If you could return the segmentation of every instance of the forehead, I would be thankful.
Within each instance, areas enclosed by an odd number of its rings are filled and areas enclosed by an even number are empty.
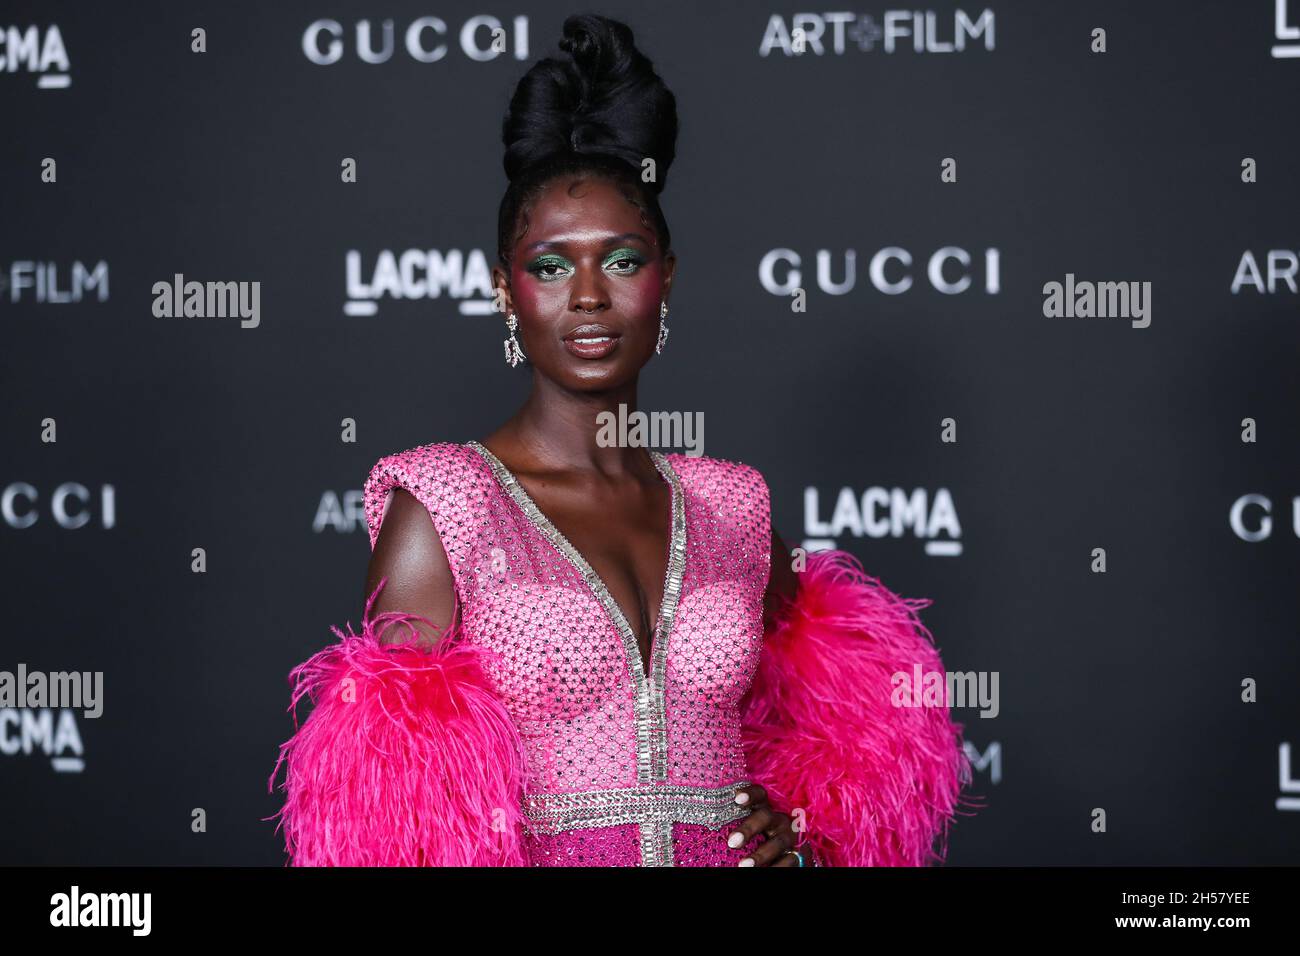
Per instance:
[[[516,242],[526,246],[539,241],[568,241],[575,244],[597,242],[612,234],[636,233],[653,246],[656,240],[653,230],[643,222],[641,208],[628,199],[622,187],[602,177],[590,176],[580,177],[569,175],[548,183],[526,211],[526,224],[520,223],[525,230]]]

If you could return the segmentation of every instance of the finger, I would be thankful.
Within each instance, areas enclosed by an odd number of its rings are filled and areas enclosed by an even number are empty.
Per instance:
[[[734,823],[727,835],[728,846],[734,849],[745,845],[758,833],[766,831],[771,825],[774,818],[772,811],[765,806],[760,806],[746,817]]]
[[[800,845],[800,834],[794,830],[791,818],[781,814],[777,815],[783,827],[776,833],[767,839],[780,842],[779,856],[769,865],[774,866],[795,867],[811,865],[810,849],[806,844]]]
[[[767,791],[761,786],[756,784],[752,784],[737,789],[736,793],[738,798],[744,794],[744,799],[737,799],[737,803],[748,806],[756,807],[761,804],[768,804]]]
[[[771,865],[773,866],[792,867],[800,867],[800,860],[796,858],[794,854],[783,851],[779,860]],[[791,847],[797,853],[803,861],[803,866],[810,866],[811,864],[806,847]]]
[[[794,847],[796,841],[794,833],[789,824],[789,818],[778,814],[773,824],[763,831],[766,840],[749,855],[757,866],[769,866],[777,864],[787,849]]]

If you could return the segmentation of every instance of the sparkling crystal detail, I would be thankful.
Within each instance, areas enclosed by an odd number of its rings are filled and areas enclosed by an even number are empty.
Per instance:
[[[739,704],[752,681],[762,644],[762,611],[770,560],[769,491],[760,473],[748,465],[714,458],[652,452],[656,467],[672,489],[672,531],[659,621],[652,639],[648,675],[633,633],[610,594],[582,556],[529,510],[522,494],[473,444],[435,443],[385,457],[374,466],[365,485],[365,512],[373,548],[391,488],[404,487],[428,509],[444,546],[454,578],[463,638],[489,650],[485,669],[524,741],[528,765],[525,805],[532,831],[525,834],[531,862],[538,866],[733,866],[763,840],[760,834],[741,848],[726,847],[727,823],[747,815],[747,807],[725,804],[749,776],[740,742]]]

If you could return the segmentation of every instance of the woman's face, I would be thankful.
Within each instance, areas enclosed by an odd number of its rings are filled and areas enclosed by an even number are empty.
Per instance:
[[[570,176],[551,181],[527,211],[527,230],[515,243],[505,297],[507,310],[518,316],[517,338],[536,372],[573,391],[595,391],[617,387],[633,380],[654,351],[659,325],[660,302],[667,302],[676,256],[659,248],[654,230],[642,222],[641,209],[626,199],[619,187],[599,176]],[[505,273],[499,264],[492,272],[495,288],[507,286]]]

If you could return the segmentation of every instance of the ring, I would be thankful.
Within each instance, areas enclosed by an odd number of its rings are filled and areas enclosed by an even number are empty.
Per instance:
[[[806,866],[800,853],[797,849],[786,849],[783,854],[794,854],[799,862],[800,867]]]

